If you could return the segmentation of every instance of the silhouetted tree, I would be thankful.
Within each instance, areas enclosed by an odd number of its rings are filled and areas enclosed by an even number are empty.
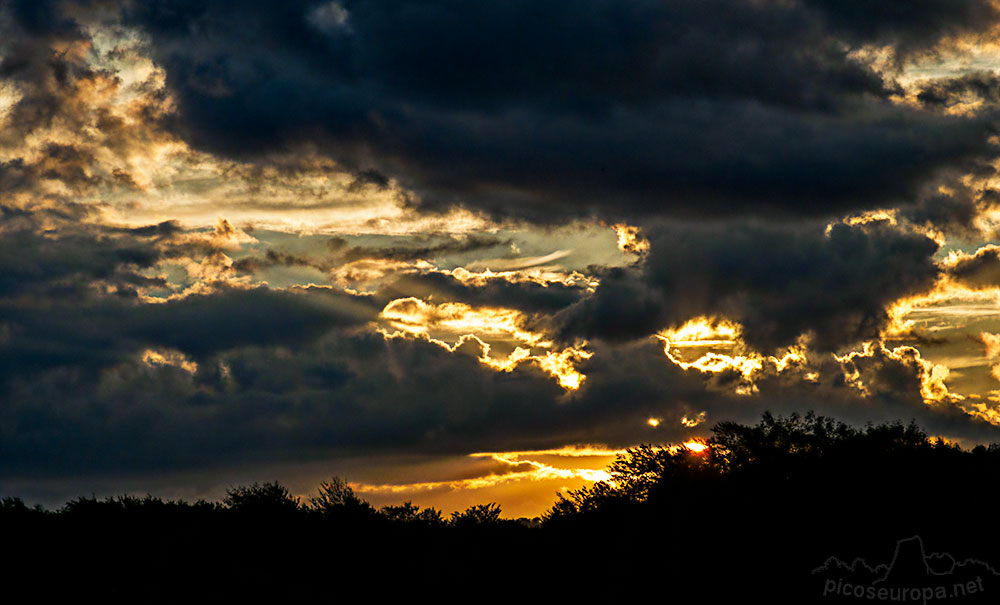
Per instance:
[[[2,497],[0,500],[0,515],[22,516],[44,515],[47,511],[40,505],[36,505],[32,507],[27,506],[20,497]]]
[[[301,504],[298,497],[293,497],[287,489],[276,482],[268,482],[263,484],[254,483],[250,486],[238,486],[227,490],[223,503],[226,508],[243,513],[280,515],[287,514],[294,514],[300,510]]]
[[[428,525],[439,525],[445,523],[441,511],[431,507],[422,509],[408,501],[400,505],[386,505],[379,509],[379,513],[387,519],[394,522],[409,523],[420,523]]]
[[[500,520],[501,508],[497,503],[492,503],[474,505],[461,512],[457,511],[453,512],[451,516],[450,523],[455,526],[462,527],[476,526],[494,524]]]
[[[317,494],[309,498],[308,503],[309,509],[324,516],[334,515],[352,517],[363,517],[372,516],[375,512],[374,508],[367,502],[357,496],[349,485],[339,477],[334,477],[329,481],[325,481],[320,484]]]
[[[497,569],[508,569],[511,562],[546,553],[546,577],[588,579],[579,583],[553,581],[541,589],[543,598],[622,601],[705,599],[736,603],[746,594],[765,595],[768,602],[817,603],[822,589],[812,571],[833,555],[886,563],[897,540],[918,534],[937,549],[1000,563],[1000,532],[989,521],[990,486],[1000,482],[1000,445],[980,446],[968,451],[929,436],[916,425],[897,422],[855,427],[815,415],[776,417],[766,413],[756,425],[719,422],[701,452],[678,446],[643,445],[629,449],[609,466],[610,480],[560,495],[539,526],[531,520],[502,519],[498,503],[474,505],[444,520],[441,511],[407,502],[374,509],[338,477],[324,482],[304,506],[277,482],[231,488],[221,503],[168,501],[150,496],[80,497],[53,512],[29,507],[17,498],[0,498],[0,526],[7,552],[19,553],[14,564],[4,568],[7,579],[30,578],[40,587],[58,573],[71,598],[83,589],[116,595],[155,594],[157,603],[183,601],[195,587],[211,586],[206,595],[223,600],[271,595],[290,600],[328,596],[331,577],[368,595],[374,586],[384,590],[388,576],[409,597],[414,589],[469,594],[495,582]],[[48,563],[53,552],[59,552],[62,563]],[[108,568],[121,580],[105,582]],[[728,587],[737,594],[720,596]]]

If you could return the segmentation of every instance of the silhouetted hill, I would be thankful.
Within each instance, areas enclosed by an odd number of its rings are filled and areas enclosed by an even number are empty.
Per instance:
[[[433,601],[553,600],[622,601],[641,599],[666,603],[689,598],[711,603],[764,599],[770,603],[867,602],[906,596],[907,602],[997,603],[1000,583],[990,564],[1000,561],[1000,535],[984,492],[1000,478],[1000,448],[981,446],[969,451],[927,437],[917,426],[898,423],[856,428],[816,416],[776,418],[766,414],[758,425],[717,424],[703,451],[647,446],[635,447],[608,467],[614,480],[561,496],[537,528],[528,522],[503,519],[496,504],[483,504],[449,516],[408,503],[375,509],[337,478],[321,485],[316,496],[302,503],[277,483],[233,488],[222,502],[172,502],[151,497],[77,498],[55,512],[29,507],[14,497],[0,500],[0,523],[9,560],[3,571],[10,594],[43,594],[52,599],[95,595],[106,601],[177,603],[261,598],[383,601],[427,595]]]

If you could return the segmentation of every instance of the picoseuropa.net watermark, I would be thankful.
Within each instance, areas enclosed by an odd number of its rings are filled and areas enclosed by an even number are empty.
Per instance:
[[[864,601],[922,604],[948,602],[972,604],[1000,602],[1000,574],[988,563],[974,559],[957,559],[949,553],[939,552],[927,553],[919,535],[897,541],[892,558],[886,563],[871,566],[863,559],[857,558],[849,563],[832,556],[821,566],[811,571],[817,582],[815,591],[822,587],[822,595],[830,604]]]
[[[839,579],[826,579],[823,592],[824,597],[834,596],[851,597],[859,599],[896,602],[925,603],[936,600],[946,600],[981,594],[986,590],[981,576],[977,576],[974,580],[943,585],[919,587],[878,587],[870,585],[856,584]]]

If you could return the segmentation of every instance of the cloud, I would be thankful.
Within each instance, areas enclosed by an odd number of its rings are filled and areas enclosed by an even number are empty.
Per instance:
[[[821,11],[830,22],[835,30],[844,33],[850,40],[897,46],[902,52],[922,49],[934,44],[943,38],[987,32],[995,25],[1000,15],[995,4],[987,0],[922,0],[915,2],[891,0],[874,7],[863,0],[806,0],[805,4]]]
[[[888,45],[902,60],[911,53],[932,50],[944,38],[981,33],[996,24],[996,9],[986,1],[938,2],[862,11],[856,3],[811,2],[667,1],[508,2],[501,5],[442,1],[421,4],[360,1],[327,5],[305,2],[190,3],[175,1],[130,4],[127,22],[145,31],[180,112],[173,131],[199,148],[242,159],[313,144],[355,174],[393,178],[416,195],[409,201],[424,208],[462,205],[539,220],[594,211],[616,216],[667,211],[695,215],[767,210],[790,215],[823,215],[908,201],[943,171],[968,170],[991,154],[992,115],[950,116],[893,101],[900,86],[850,49]],[[244,44],[246,31],[256,32],[254,45]]]
[[[982,332],[979,336],[980,339],[985,346],[985,350],[984,355],[990,359],[1000,356],[1000,334],[994,334],[986,332]]]
[[[987,245],[980,248],[973,254],[953,254],[946,268],[946,273],[952,280],[971,289],[984,289],[1000,287],[1000,247],[993,245]]]
[[[855,225],[835,224],[827,230],[824,225],[768,224],[753,222],[714,223],[666,225],[650,233],[651,250],[639,266],[605,271],[595,294],[562,313],[558,319],[563,335],[623,339],[642,337],[702,315],[724,316],[743,325],[745,341],[758,350],[768,351],[795,343],[802,334],[812,335],[811,346],[824,351],[876,337],[888,320],[886,307],[899,298],[930,289],[939,274],[933,257],[939,246],[928,237],[899,230],[883,222]]]
[[[441,241],[432,241],[439,238],[424,236],[415,236],[409,245],[377,246],[350,246],[343,237],[332,237],[327,241],[328,254],[324,257],[288,253],[269,248],[262,257],[251,256],[240,259],[238,266],[240,270],[252,272],[264,267],[279,266],[303,266],[312,267],[322,271],[332,271],[343,265],[368,261],[399,263],[411,262],[451,255],[475,252],[497,247],[510,245],[511,240],[504,240],[494,237],[471,234],[462,236],[449,235]]]
[[[48,214],[14,210],[0,203],[5,212],[0,221],[0,299],[27,296],[45,298],[52,295],[68,300],[84,297],[99,283],[121,296],[136,296],[135,286],[164,285],[157,277],[143,274],[141,270],[153,267],[163,256],[152,237],[160,234],[161,225],[135,232],[107,229],[97,226],[75,225],[65,221],[54,222]]]
[[[922,395],[922,366],[911,356],[876,350],[851,360],[868,390],[867,395],[845,381],[843,365],[831,358],[810,368],[821,375],[811,383],[780,373],[759,377],[757,395],[743,396],[705,388],[706,376],[696,370],[684,370],[668,362],[659,343],[648,341],[599,348],[583,365],[589,379],[571,397],[537,368],[525,364],[509,372],[495,372],[468,355],[451,353],[424,340],[386,339],[377,334],[332,330],[313,342],[294,347],[248,346],[201,358],[195,371],[177,364],[145,361],[139,354],[92,374],[53,368],[31,380],[17,380],[5,385],[8,404],[0,413],[1,477],[201,469],[205,473],[218,466],[304,461],[336,455],[414,453],[438,455],[551,448],[573,443],[605,443],[614,448],[649,440],[681,442],[704,428],[685,426],[684,420],[701,416],[752,421],[766,408],[778,413],[813,410],[855,422],[914,418],[933,433],[978,440],[995,439],[997,428],[972,417],[951,402],[927,406]],[[655,429],[646,422],[653,416],[663,419]]]
[[[374,296],[387,303],[393,299],[409,297],[515,309],[529,314],[554,312],[573,304],[583,296],[589,283],[583,280],[563,282],[553,280],[541,282],[530,279],[518,279],[515,275],[494,274],[484,279],[460,279],[454,272],[430,271],[410,273],[398,276],[395,280],[378,290]],[[467,272],[456,272],[464,276]]]
[[[509,246],[512,241],[494,237],[471,234],[461,237],[449,236],[440,242],[431,242],[421,245],[418,238],[417,245],[380,247],[376,246],[362,246],[346,247],[341,245],[344,239],[336,238],[331,241],[331,250],[347,261],[366,259],[378,259],[404,261],[410,261],[433,258],[439,256],[479,251],[502,246]]]
[[[939,78],[918,83],[917,100],[926,105],[938,107],[951,107],[961,103],[980,102],[995,104],[1000,100],[1000,79],[994,72],[986,71],[976,71],[955,77]]]
[[[921,196],[913,206],[903,210],[900,215],[912,224],[938,239],[943,235],[971,241],[993,238],[996,226],[983,223],[982,218],[988,212],[996,209],[997,192],[992,189],[975,190],[963,185],[955,184],[954,188]]]
[[[67,221],[44,212],[10,211],[0,221],[0,324],[3,334],[0,347],[5,362],[0,365],[0,383],[12,377],[26,376],[58,366],[96,372],[148,347],[167,347],[198,357],[230,348],[258,344],[287,345],[308,341],[334,326],[357,326],[376,319],[379,309],[366,297],[325,289],[274,290],[264,287],[236,287],[222,279],[159,298],[148,295],[152,291],[173,292],[176,287],[160,271],[161,263],[199,251],[207,262],[219,254],[217,247],[239,236],[224,220],[215,232],[204,234],[181,233],[172,222],[135,228],[121,228]]]
[[[117,299],[104,298],[87,301],[48,302],[42,307],[8,300],[0,301],[0,319],[5,330],[0,349],[7,361],[0,368],[0,379],[23,379],[56,366],[72,371],[97,372],[147,348],[172,348],[198,358],[231,348],[256,345],[293,346],[318,338],[325,331],[337,326],[361,325],[375,318],[376,310],[348,296],[329,293],[300,294],[256,288],[190,296],[161,304],[138,304]]]
[[[8,205],[36,208],[70,208],[95,214],[80,198],[112,194],[134,194],[150,184],[145,169],[161,150],[177,142],[163,127],[162,120],[173,108],[163,89],[162,72],[137,53],[138,42],[119,31],[119,38],[105,49],[95,35],[63,10],[65,2],[8,2],[0,7],[0,78],[13,94],[13,101],[0,116],[0,189]],[[100,22],[99,2],[90,5],[92,22]]]

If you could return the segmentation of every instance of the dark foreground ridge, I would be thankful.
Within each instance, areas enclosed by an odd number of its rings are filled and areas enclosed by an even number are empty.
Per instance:
[[[618,458],[609,469],[615,480],[562,496],[540,523],[503,519],[496,504],[479,505],[446,518],[438,511],[407,504],[376,509],[357,497],[340,478],[322,484],[317,495],[303,502],[276,483],[233,488],[220,503],[165,501],[154,497],[78,498],[54,512],[28,506],[15,497],[0,500],[0,529],[4,538],[4,592],[33,596],[37,602],[88,595],[104,601],[183,603],[240,600],[251,597],[322,602],[384,602],[385,598],[443,602],[493,602],[500,598],[544,601],[621,602],[634,599],[667,604],[690,598],[701,602],[878,603],[1000,603],[1000,539],[992,490],[1000,478],[1000,445],[966,450],[928,437],[918,426],[898,423],[857,428],[812,415],[781,418],[766,415],[756,426],[720,422],[704,450],[641,446]]]

